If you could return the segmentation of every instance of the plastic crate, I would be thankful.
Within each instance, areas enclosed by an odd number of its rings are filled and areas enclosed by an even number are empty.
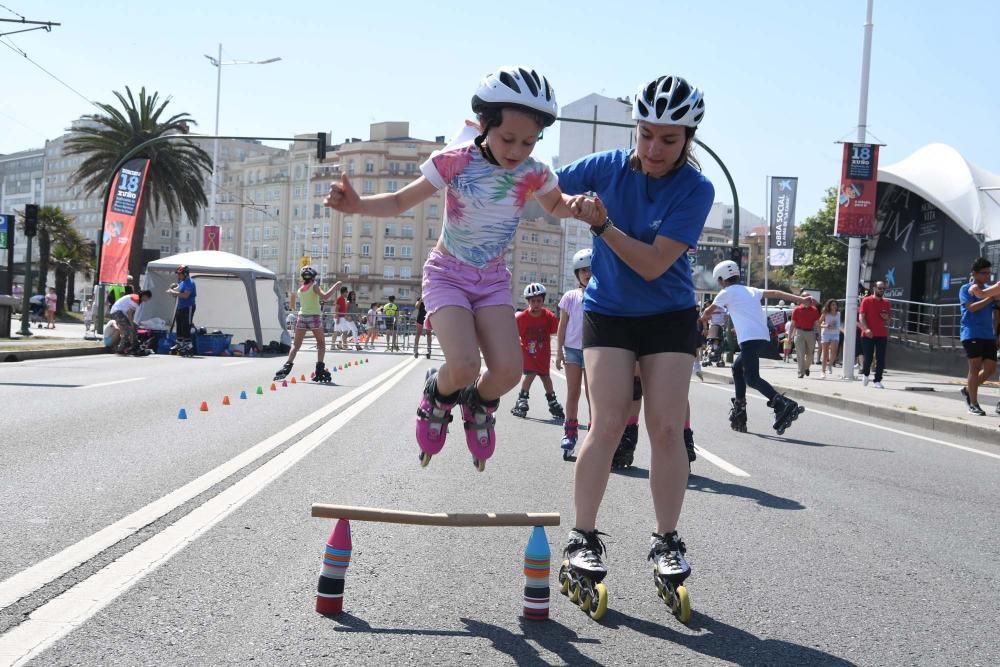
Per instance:
[[[228,351],[232,338],[232,334],[199,334],[194,337],[194,346],[196,354],[205,355],[220,355]]]
[[[171,348],[176,342],[176,334],[172,331],[157,338],[156,354],[168,354]]]

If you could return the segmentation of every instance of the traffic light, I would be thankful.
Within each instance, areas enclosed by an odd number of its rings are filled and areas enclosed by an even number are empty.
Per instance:
[[[738,247],[734,247],[730,249],[730,260],[736,263],[738,267],[743,268],[742,265],[743,255],[742,248]]]
[[[36,236],[37,232],[39,206],[35,204],[26,204],[24,212],[24,233],[26,237],[32,237]]]
[[[326,159],[327,145],[327,132],[317,132],[317,150],[316,155],[318,160],[322,163]]]

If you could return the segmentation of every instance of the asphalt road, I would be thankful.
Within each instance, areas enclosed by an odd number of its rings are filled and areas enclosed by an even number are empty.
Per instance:
[[[889,423],[866,423],[846,413],[810,408],[782,438],[775,437],[762,400],[750,403],[750,433],[734,434],[727,425],[729,386],[692,384],[696,440],[703,453],[693,468],[680,529],[695,573],[688,582],[694,610],[689,627],[678,623],[655,594],[645,557],[653,520],[648,488],[648,443],[642,434],[635,469],[612,477],[599,521],[608,545],[610,608],[603,622],[595,623],[558,594],[554,581],[563,540],[572,522],[572,464],[560,460],[561,427],[549,420],[541,387],[534,390],[528,420],[511,417],[512,393],[499,410],[498,449],[482,474],[474,469],[459,428],[426,470],[419,467],[412,416],[425,373],[436,361],[366,352],[337,354],[337,364],[366,357],[371,361],[334,374],[340,386],[298,385],[269,392],[270,378],[282,360],[85,357],[0,365],[0,509],[0,665],[27,654],[31,665],[236,664],[486,664],[990,665],[1000,663],[1000,651],[990,631],[1000,613],[1000,538],[996,526],[1000,447],[960,442]],[[313,501],[435,512],[559,511],[565,523],[548,533],[553,552],[551,620],[539,624],[521,619],[523,551],[530,528],[436,528],[353,522],[353,555],[346,582],[345,615],[328,619],[313,612],[319,562],[332,522],[308,516]],[[295,370],[308,374],[315,358],[306,352]]]

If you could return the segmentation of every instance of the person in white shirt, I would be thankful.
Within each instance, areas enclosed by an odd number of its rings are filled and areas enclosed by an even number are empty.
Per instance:
[[[557,333],[557,344],[556,369],[562,369],[564,364],[567,382],[566,413],[564,424],[564,436],[561,442],[564,460],[572,460],[578,437],[578,410],[582,382],[587,399],[589,416],[589,390],[586,383],[582,348],[583,330],[583,293],[591,277],[592,248],[585,248],[574,254],[572,262],[574,274],[578,282],[578,287],[567,291],[562,297],[559,303],[560,316]]]
[[[759,373],[759,359],[770,344],[770,338],[765,311],[761,303],[762,298],[782,298],[797,302],[803,301],[806,297],[798,296],[779,290],[764,290],[739,284],[740,274],[738,265],[730,259],[718,264],[713,271],[713,275],[722,289],[702,316],[703,322],[708,320],[715,311],[725,308],[731,318],[740,348],[740,352],[732,367],[736,395],[732,400],[733,407],[730,414],[731,427],[738,432],[746,432],[746,392],[748,384],[768,399],[768,406],[773,408],[775,413],[774,427],[780,436],[803,409],[796,402],[777,392]]]
[[[121,354],[135,354],[138,347],[136,336],[135,314],[140,304],[149,301],[152,295],[151,290],[143,290],[138,294],[126,294],[115,301],[111,308],[110,314],[112,319],[117,323],[121,336],[121,342],[116,351]]]

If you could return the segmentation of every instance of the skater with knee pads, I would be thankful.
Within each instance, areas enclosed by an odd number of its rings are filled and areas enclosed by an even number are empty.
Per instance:
[[[543,306],[547,289],[541,283],[531,283],[525,287],[523,294],[529,307],[515,315],[521,345],[524,376],[519,394],[512,414],[522,418],[527,416],[530,388],[536,376],[541,379],[551,415],[561,421],[565,419],[564,411],[557,399],[549,372],[551,360],[551,335],[557,333],[559,321],[551,311]]]
[[[682,435],[692,365],[697,347],[697,304],[687,251],[696,246],[714,199],[714,189],[690,153],[705,108],[702,92],[678,76],[661,76],[639,87],[633,108],[637,140],[635,148],[613,150],[587,156],[559,170],[560,186],[572,193],[596,192],[600,200],[593,205],[609,214],[599,223],[592,223],[593,244],[592,277],[584,293],[584,356],[592,399],[592,424],[578,450],[574,486],[575,526],[566,543],[560,577],[561,589],[597,619],[607,607],[605,549],[595,525],[616,448],[628,420],[634,382],[634,365],[638,362],[645,401],[645,421],[651,449],[650,484],[656,521],[653,540],[663,548],[636,550],[651,562],[658,589],[682,623],[689,619],[690,605],[683,583],[691,572],[677,529],[689,473]]]
[[[764,290],[740,284],[740,269],[734,261],[726,260],[716,265],[712,273],[721,289],[713,302],[702,316],[703,321],[715,312],[724,309],[728,312],[736,331],[740,352],[732,367],[736,394],[732,401],[730,416],[731,427],[737,432],[746,432],[747,417],[746,404],[746,389],[749,384],[768,399],[768,407],[773,408],[775,415],[773,427],[779,435],[805,410],[794,401],[777,392],[759,373],[759,359],[767,351],[770,341],[765,312],[761,300],[765,298],[781,298],[796,302],[802,302],[811,297],[794,295],[780,290]]]
[[[326,348],[322,323],[321,302],[326,301],[334,294],[340,285],[339,281],[324,291],[316,280],[318,274],[312,266],[305,266],[300,271],[302,284],[290,297],[290,309],[295,310],[297,303],[298,307],[292,346],[285,364],[274,376],[274,380],[284,379],[291,371],[296,356],[308,331],[312,332],[317,344],[317,360],[313,378],[318,383],[332,383],[332,377],[324,362]]]
[[[575,460],[573,453],[577,443],[579,422],[578,416],[581,382],[587,399],[589,412],[589,390],[587,386],[582,349],[582,306],[583,292],[592,276],[590,268],[592,251],[589,247],[575,253],[572,262],[573,271],[578,283],[577,287],[566,292],[559,301],[560,314],[557,335],[557,354],[555,364],[558,371],[565,365],[567,392],[565,409],[564,434],[561,443],[564,460]]]
[[[446,362],[428,377],[417,414],[416,433],[424,466],[444,444],[451,409],[461,401],[468,447],[480,472],[495,450],[493,416],[501,396],[514,387],[521,376],[520,351],[505,254],[529,199],[535,198],[547,212],[558,217],[578,217],[591,224],[598,223],[596,207],[583,208],[580,200],[563,195],[549,167],[529,157],[543,129],[555,123],[557,108],[554,91],[545,77],[526,67],[503,67],[483,78],[471,101],[478,122],[468,123],[460,136],[421,165],[422,176],[396,192],[359,198],[345,174],[332,184],[325,205],[342,212],[382,217],[399,215],[445,189],[447,204],[441,235],[423,267],[422,297]],[[488,368],[480,376],[480,352]]]

